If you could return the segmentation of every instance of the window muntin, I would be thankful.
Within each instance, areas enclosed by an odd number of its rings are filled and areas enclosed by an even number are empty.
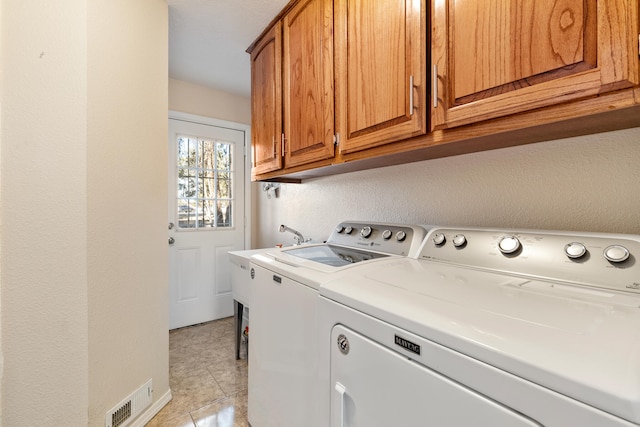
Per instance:
[[[182,229],[205,229],[228,228],[233,227],[233,196],[232,192],[233,176],[232,155],[233,143],[222,141],[218,141],[207,138],[183,135],[177,135],[177,207],[178,227]]]

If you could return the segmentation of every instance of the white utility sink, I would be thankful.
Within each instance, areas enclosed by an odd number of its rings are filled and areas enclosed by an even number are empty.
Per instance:
[[[276,249],[272,247],[259,249],[228,252],[230,260],[232,264],[231,273],[231,279],[232,291],[234,302],[234,322],[236,349],[236,359],[240,359],[240,345],[243,327],[248,326],[248,310],[251,298],[250,285],[251,280],[250,273],[250,258],[253,255]]]
[[[273,247],[249,250],[235,251],[228,252],[230,260],[232,264],[232,273],[231,278],[233,299],[246,306],[250,306],[250,257],[253,255],[277,249]]]

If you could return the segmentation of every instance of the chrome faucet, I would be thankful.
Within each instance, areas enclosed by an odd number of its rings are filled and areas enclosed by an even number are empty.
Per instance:
[[[305,242],[305,240],[302,234],[298,231],[284,225],[280,225],[279,230],[281,232],[290,232],[294,234],[295,245],[299,245]]]

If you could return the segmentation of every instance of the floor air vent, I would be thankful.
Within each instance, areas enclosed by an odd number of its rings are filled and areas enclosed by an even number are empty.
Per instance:
[[[151,403],[153,399],[152,380],[150,379],[142,386],[109,411],[106,415],[106,427],[125,427],[146,409]]]

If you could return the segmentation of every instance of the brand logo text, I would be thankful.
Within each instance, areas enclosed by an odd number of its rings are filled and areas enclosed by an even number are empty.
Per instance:
[[[421,354],[421,349],[420,345],[416,344],[397,335],[395,335],[395,344],[407,350],[419,355]]]

